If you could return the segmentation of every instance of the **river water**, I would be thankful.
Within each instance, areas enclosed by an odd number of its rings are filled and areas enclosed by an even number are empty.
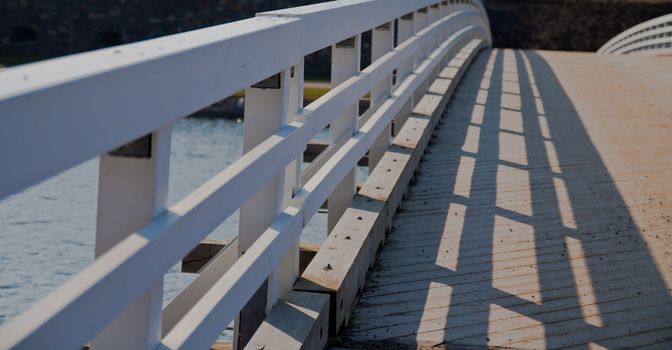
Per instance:
[[[98,158],[88,161],[15,195],[0,201],[0,325],[28,308],[93,261],[98,173]],[[170,172],[169,205],[174,203],[214,176],[240,157],[242,150],[243,124],[234,120],[188,118],[179,120],[173,127]],[[164,304],[173,299],[196,275],[180,273],[178,264],[164,276]],[[303,233],[302,241],[320,243],[326,236],[326,214],[317,214]],[[234,214],[214,231],[208,238],[227,239],[237,236],[238,217]]]

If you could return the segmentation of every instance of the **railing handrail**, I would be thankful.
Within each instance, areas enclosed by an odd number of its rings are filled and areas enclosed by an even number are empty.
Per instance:
[[[597,52],[601,54],[626,54],[651,45],[653,50],[657,44],[672,44],[672,14],[668,14],[655,18],[632,27],[617,35],[602,46]],[[668,45],[667,50],[672,51],[672,45]],[[661,38],[657,36],[662,35],[664,36]]]
[[[419,8],[442,1],[429,0],[405,1],[342,0],[259,14],[255,18],[189,32],[7,69],[0,72],[0,109],[6,111],[2,122],[15,124],[0,130],[0,158],[8,162],[12,171],[4,175],[0,188],[1,199],[115,147],[126,143],[216,102],[271,75],[307,54],[366,30],[364,23],[384,23],[386,18],[395,18]],[[334,23],[348,23],[343,32],[329,31],[328,40],[308,40],[328,23],[323,22],[325,14]],[[196,96],[188,96],[190,89],[184,87],[196,84],[206,87]],[[34,133],[38,124],[45,131],[37,137],[28,139],[20,136]],[[35,162],[46,154],[52,158],[51,162]],[[476,5],[485,13],[480,0],[473,0]],[[181,71],[185,64],[193,68],[188,72]],[[253,47],[240,43],[255,41]],[[153,101],[150,106],[142,99]],[[41,118],[48,112],[50,119]],[[107,89],[114,84],[117,90]],[[353,21],[353,13],[360,17]],[[120,99],[127,103],[119,106]]]
[[[388,97],[376,106],[366,121],[346,139],[323,166],[300,188],[284,210],[227,272],[203,285],[195,302],[192,294],[190,308],[176,307],[161,345],[171,348],[207,347],[242,307],[298,240],[298,234],[359,159],[366,153],[418,88],[447,56],[474,37],[490,42],[489,24],[480,0],[441,16],[435,10],[433,22],[304,109],[289,112],[291,120],[233,164],[117,244],[51,294],[0,329],[0,347],[47,345],[57,348],[77,347],[97,334],[202,239],[302,154],[308,142],[366,93],[373,90],[405,62],[414,59],[418,62],[411,75],[401,79]],[[0,72],[0,110],[2,114],[0,134],[0,158],[13,173],[1,175],[0,199],[54,174],[167,125],[258,81],[295,66],[305,55],[437,3],[446,7],[446,0],[343,0],[262,14],[253,19],[16,68]],[[319,26],[349,23],[322,36],[314,34]],[[124,285],[123,292],[115,293],[118,285]],[[203,88],[191,92],[196,83]],[[26,152],[8,152],[19,148]]]

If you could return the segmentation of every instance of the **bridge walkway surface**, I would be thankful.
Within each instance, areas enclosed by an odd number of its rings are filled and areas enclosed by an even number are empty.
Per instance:
[[[672,337],[672,59],[572,53],[494,49],[483,51],[469,68],[440,123],[421,164],[416,181],[394,219],[394,225],[368,279],[347,328],[340,335],[334,348],[384,349],[447,348],[671,348]]]

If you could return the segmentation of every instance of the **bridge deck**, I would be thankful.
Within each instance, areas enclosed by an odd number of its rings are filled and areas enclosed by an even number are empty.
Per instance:
[[[672,59],[601,56],[589,54],[494,50],[483,52],[473,64],[454,97],[421,166],[419,177],[395,219],[395,224],[360,299],[348,328],[341,336],[341,346],[356,348],[455,348],[496,346],[518,348],[672,346]]]

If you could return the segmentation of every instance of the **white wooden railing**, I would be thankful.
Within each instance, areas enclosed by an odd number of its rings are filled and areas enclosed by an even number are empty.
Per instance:
[[[642,23],[627,30],[614,37],[599,49],[597,53],[606,54],[632,54],[655,55],[672,55],[672,14],[668,14]]]
[[[254,18],[200,30],[0,71],[0,200],[93,157],[100,156],[100,166],[95,261],[41,301],[0,329],[0,348],[37,349],[77,349],[89,341],[93,349],[207,349],[264,285],[266,309],[292,287],[297,277],[300,232],[328,198],[330,225],[341,216],[355,193],[353,169],[364,154],[370,150],[372,166],[389,143],[389,127],[394,117],[402,121],[414,96],[463,45],[476,37],[491,43],[487,17],[480,1],[393,0],[344,0],[260,14]],[[171,126],[173,122],[244,88],[246,93],[243,157],[171,207],[166,207]],[[162,310],[163,275],[205,237],[240,207],[240,235],[177,297]],[[303,57],[327,46],[332,46],[332,91],[303,109]],[[331,147],[301,174],[300,162],[308,141],[329,125]],[[360,34],[372,29],[372,64],[360,72]],[[356,106],[359,99],[371,91],[372,108],[360,118]],[[398,45],[394,46],[394,25],[398,25]]]

